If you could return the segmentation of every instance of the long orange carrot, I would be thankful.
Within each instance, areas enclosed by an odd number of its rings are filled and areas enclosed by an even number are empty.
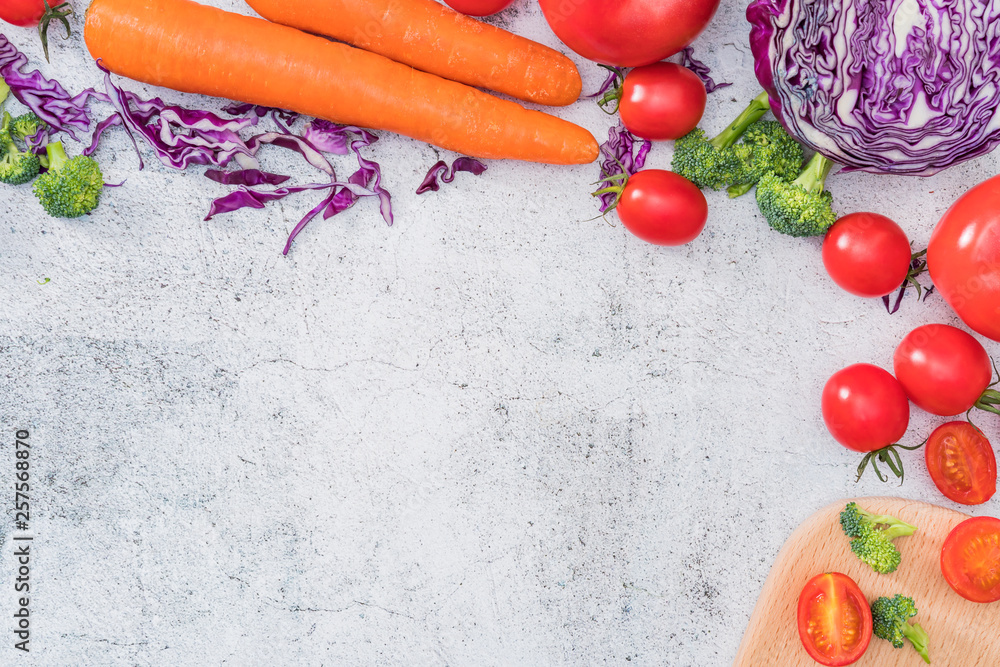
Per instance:
[[[487,158],[507,158],[555,164],[583,164],[597,159],[597,142],[587,130],[563,120],[490,95],[468,86],[422,72],[384,57],[254,17],[248,17],[197,4],[189,0],[93,0],[86,17],[85,38],[91,54],[113,72],[139,81],[187,92],[223,97],[243,102],[283,108],[336,122],[395,132],[468,155]]]
[[[555,50],[459,13],[435,0],[245,0],[263,18],[311,33],[325,35],[445,78],[510,95],[516,98],[541,104],[561,106],[570,104],[578,99],[581,91],[581,79],[573,62]]]

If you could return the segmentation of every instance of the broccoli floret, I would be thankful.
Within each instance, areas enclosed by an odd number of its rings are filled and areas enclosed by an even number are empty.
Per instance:
[[[791,180],[799,174],[803,164],[803,151],[801,145],[791,137],[777,121],[767,120],[759,120],[748,127],[742,138],[742,142],[731,148],[740,161],[740,168],[736,174],[728,191],[730,197],[736,197],[744,194],[770,170],[784,180]]]
[[[874,515],[850,502],[840,514],[840,523],[845,534],[852,539],[850,544],[852,552],[861,560],[880,573],[891,573],[897,569],[901,561],[901,555],[892,540],[901,536],[911,535],[916,532],[917,528],[894,517],[886,515]]]
[[[15,144],[9,130],[9,114],[5,114],[5,122],[0,132],[0,167],[0,182],[12,185],[19,185],[29,182],[37,176],[40,168],[39,158],[35,154],[20,151]]]
[[[906,620],[918,614],[912,598],[896,594],[893,598],[881,597],[875,600],[871,606],[873,621],[873,632],[875,636],[891,642],[895,648],[902,648],[904,644],[904,638],[909,640],[914,648],[927,664],[931,664],[928,649],[929,636],[918,623],[911,624]]]
[[[13,119],[11,123],[11,134],[17,138],[22,139],[32,136],[38,132],[44,126],[44,122],[34,113],[30,111]]]
[[[809,161],[795,180],[788,182],[772,171],[764,175],[757,184],[756,195],[759,210],[773,229],[782,233],[794,236],[814,236],[824,234],[838,218],[832,209],[832,195],[824,189],[824,182],[834,163],[817,152]]]
[[[91,158],[80,155],[69,159],[61,142],[54,142],[47,145],[46,150],[49,163],[49,171],[39,177],[34,185],[34,193],[46,211],[54,217],[75,218],[91,212],[98,204],[103,187],[103,176],[97,162]]]
[[[763,93],[751,101],[744,111],[722,132],[711,140],[707,139],[703,130],[696,128],[675,142],[671,168],[676,173],[688,179],[701,188],[717,189],[732,184],[742,166],[738,157],[730,148],[742,136],[749,126],[760,119],[770,108],[767,94]]]

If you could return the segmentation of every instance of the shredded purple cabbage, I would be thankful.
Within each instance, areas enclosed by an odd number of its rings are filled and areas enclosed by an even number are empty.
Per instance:
[[[286,133],[291,133],[289,127],[295,123],[301,116],[296,112],[282,109],[251,104],[234,102],[228,105],[221,110],[225,113],[237,116],[250,116],[259,119],[269,115],[278,127]]]
[[[184,169],[193,164],[206,164],[224,166],[238,154],[253,155],[252,151],[237,132],[255,123],[248,118],[225,120],[211,112],[186,109],[164,103],[159,97],[146,101],[114,84],[109,70],[98,61],[97,66],[105,73],[105,82],[108,96],[138,151],[134,135],[139,134],[152,145],[157,156],[165,165],[178,169]],[[139,154],[140,168],[144,165]]]
[[[601,98],[607,93],[620,85],[625,75],[625,68],[616,67],[600,64],[598,66],[608,71],[606,78],[598,90],[592,94],[584,96],[586,99]]]
[[[437,191],[441,188],[438,179],[446,183],[451,183],[459,171],[470,172],[477,177],[487,170],[487,166],[479,160],[469,157],[460,157],[453,161],[450,171],[446,162],[442,160],[432,166],[415,192],[419,195],[431,191]]]
[[[269,202],[303,191],[328,189],[329,193],[299,221],[288,237],[283,253],[287,255],[296,236],[320,213],[327,219],[351,207],[360,197],[373,196],[379,198],[381,213],[387,224],[392,225],[391,195],[381,184],[381,171],[378,164],[363,157],[359,151],[375,142],[379,138],[369,131],[349,126],[336,126],[325,121],[314,123],[312,137],[319,144],[337,149],[340,144],[331,137],[343,138],[346,150],[355,154],[359,167],[346,181],[338,181],[334,169],[327,159],[306,138],[283,133],[268,133],[251,137],[246,145],[253,156],[262,144],[270,144],[296,151],[311,165],[329,176],[331,182],[279,188],[272,190],[255,190],[250,187],[262,183],[275,184],[262,179],[259,183],[250,183],[251,179],[263,178],[256,175],[222,176],[217,178],[247,179],[247,183],[238,183],[238,190],[213,201],[206,221],[218,214],[238,210],[245,207],[262,208]]]
[[[91,97],[111,104],[116,112],[96,124],[89,144],[82,154],[93,155],[106,129],[123,125],[139,157],[140,169],[144,167],[136,136],[144,137],[163,164],[181,171],[191,165],[208,165],[221,168],[235,161],[241,170],[206,169],[206,177],[226,185],[235,185],[237,190],[212,202],[206,221],[216,215],[246,207],[261,208],[267,203],[301,191],[328,190],[328,195],[295,226],[283,250],[286,255],[295,236],[321,211],[326,219],[349,208],[361,197],[378,197],[382,216],[390,226],[393,222],[390,193],[384,188],[379,164],[364,157],[360,151],[378,140],[376,135],[361,128],[337,125],[324,120],[312,120],[301,137],[287,129],[299,119],[299,114],[281,109],[236,103],[225,107],[224,112],[239,117],[227,120],[211,112],[168,105],[159,98],[146,100],[115,85],[109,70],[98,61],[97,65],[105,74],[105,93],[89,89],[72,98],[58,82],[46,80],[37,70],[27,75],[20,71],[29,61],[0,33],[0,73],[16,98],[36,113],[48,125],[26,141],[31,150],[43,153],[51,131],[64,131],[77,140],[76,130],[89,131],[93,123],[86,106]],[[259,186],[279,186],[290,177],[261,171],[255,155],[266,143],[298,152],[310,165],[327,175],[331,182],[262,190],[252,189]],[[359,168],[345,181],[338,181],[333,166],[323,153],[354,154]],[[264,116],[270,116],[281,132],[265,132],[244,140],[240,132],[259,123]],[[104,184],[108,187],[118,187],[122,184]]]
[[[349,128],[321,119],[315,119],[306,125],[303,137],[319,150],[340,155],[346,155],[350,153],[349,145],[350,137],[350,132]]]
[[[701,79],[705,86],[707,92],[711,93],[718,89],[732,85],[731,81],[717,84],[710,75],[710,68],[702,62],[694,58],[693,53],[693,47],[687,46],[681,50],[681,56],[682,60],[681,65],[689,69],[693,72]]]
[[[55,130],[65,132],[77,141],[76,130],[85,131],[90,130],[91,120],[85,105],[91,96],[103,99],[102,94],[89,89],[72,98],[58,82],[45,78],[37,69],[26,74],[21,71],[28,62],[27,57],[8,41],[4,35],[0,33],[0,74],[17,100],[29,108],[41,119]]]
[[[623,173],[630,176],[643,168],[647,156],[652,146],[652,142],[648,140],[641,140],[629,132],[620,121],[618,126],[609,128],[609,140],[600,146],[601,154],[605,156],[601,166],[601,187],[611,186],[615,181],[607,180],[613,176]],[[601,202],[600,209],[602,213],[606,212],[615,205],[618,195],[614,192],[607,192],[597,195]],[[641,141],[638,150],[634,153],[636,143]]]

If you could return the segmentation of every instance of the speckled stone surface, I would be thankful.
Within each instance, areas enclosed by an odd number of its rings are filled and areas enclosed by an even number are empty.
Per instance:
[[[495,161],[481,178],[463,174],[436,194],[414,195],[423,174],[444,153],[409,139],[384,135],[367,153],[382,165],[397,221],[387,228],[372,200],[305,229],[286,258],[280,254],[286,235],[318,197],[308,193],[203,221],[210,200],[227,192],[194,168],[182,173],[164,168],[145,147],[143,172],[122,129],[112,129],[97,154],[112,188],[95,214],[75,222],[47,218],[26,188],[4,188],[0,203],[0,400],[4,517],[0,530],[0,663],[14,665],[624,665],[714,666],[730,664],[772,559],[793,527],[818,508],[843,496],[893,494],[955,507],[934,488],[918,454],[909,454],[903,487],[853,478],[857,457],[831,440],[818,413],[820,388],[833,371],[860,360],[891,368],[891,351],[919,323],[959,321],[941,299],[905,300],[898,314],[840,291],[823,272],[818,241],[782,237],[766,228],[751,197],[734,200],[709,192],[710,216],[704,235],[681,249],[651,247],[626,234],[614,216],[599,219],[590,196],[596,165],[563,168]],[[925,179],[834,173],[828,181],[839,211],[872,210],[896,219],[921,248],[941,214],[960,193],[999,169],[993,154]],[[711,95],[703,126],[717,132],[756,92],[742,3],[725,2],[712,26],[695,43],[696,54],[731,86]],[[13,437],[18,428],[31,433],[31,653],[14,649]],[[81,40],[83,4],[77,0],[71,40],[53,39],[51,64],[41,68],[74,92],[102,84]],[[558,46],[534,2],[521,0],[494,20],[523,35]],[[557,113],[605,138],[612,119],[584,100]],[[307,182],[316,177],[288,152],[262,151],[263,166]],[[126,83],[131,89],[188,105],[219,110],[223,102]],[[942,420],[915,410],[905,442],[918,443]],[[39,67],[42,53],[31,30],[4,31]],[[599,86],[604,71],[577,58],[588,92]],[[672,146],[655,145],[648,166],[668,167]],[[998,420],[979,419],[989,436],[1000,442]],[[252,13],[237,0],[212,0],[216,6]],[[971,512],[1000,514],[996,499]]]

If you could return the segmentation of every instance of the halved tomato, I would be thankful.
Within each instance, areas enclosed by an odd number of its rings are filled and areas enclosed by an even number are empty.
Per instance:
[[[867,600],[855,582],[847,575],[835,571],[815,576],[806,583],[798,602],[798,632],[804,648],[813,660],[829,667],[837,667],[854,663],[864,654],[870,642],[873,628],[871,611]]]
[[[973,602],[986,603],[1000,601],[1000,518],[981,516],[964,521],[954,528],[945,540],[941,555],[942,572],[949,585],[962,597]]]
[[[928,470],[936,486],[946,497],[956,502],[969,505],[982,504],[991,498],[996,491],[997,471],[995,454],[991,445],[983,433],[974,425],[966,421],[952,421],[937,427],[928,439],[925,449],[925,458]]]

